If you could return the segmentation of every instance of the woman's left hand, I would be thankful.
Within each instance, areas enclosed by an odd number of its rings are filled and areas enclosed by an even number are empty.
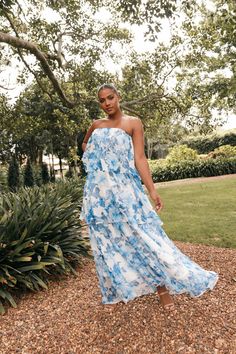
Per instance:
[[[161,211],[164,206],[164,205],[160,197],[156,191],[157,190],[153,190],[155,191],[149,192],[150,197],[154,203],[155,207],[155,208],[157,211]]]

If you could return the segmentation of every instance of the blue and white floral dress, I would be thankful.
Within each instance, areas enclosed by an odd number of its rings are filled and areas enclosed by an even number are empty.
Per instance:
[[[90,241],[101,291],[103,304],[110,304],[122,301],[126,303],[138,296],[155,292],[158,285],[165,285],[171,294],[187,293],[193,297],[199,296],[209,289],[213,289],[218,279],[217,273],[205,270],[181,252],[167,236],[162,228],[162,222],[149,200],[143,188],[139,174],[135,167],[132,137],[121,128],[107,128],[96,128],[90,137],[82,159],[87,176],[84,188],[83,201],[80,218],[88,224]]]

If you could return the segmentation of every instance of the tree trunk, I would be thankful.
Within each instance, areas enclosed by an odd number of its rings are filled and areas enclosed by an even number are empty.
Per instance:
[[[59,157],[59,163],[60,169],[60,173],[62,180],[64,178],[63,173],[62,164],[62,160],[60,155]]]
[[[43,151],[41,148],[38,152],[38,164],[41,166],[43,162]]]
[[[147,148],[147,158],[150,159],[151,159],[153,152],[153,146],[154,146],[153,142],[149,141],[151,140],[147,138],[146,140]]]

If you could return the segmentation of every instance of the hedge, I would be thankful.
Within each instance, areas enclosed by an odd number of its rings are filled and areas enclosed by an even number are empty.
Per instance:
[[[234,133],[230,133],[222,136],[218,135],[205,136],[201,137],[197,137],[186,139],[182,141],[181,140],[181,144],[185,144],[190,148],[194,149],[195,150],[200,154],[207,154],[217,148],[223,145],[227,145],[236,146],[236,134]]]
[[[152,173],[153,181],[156,182],[168,181],[180,179],[200,177],[205,177],[236,173],[236,158],[218,158],[216,159],[212,159],[189,161],[184,161],[177,163],[173,164],[159,165],[155,165],[154,167],[150,167]]]

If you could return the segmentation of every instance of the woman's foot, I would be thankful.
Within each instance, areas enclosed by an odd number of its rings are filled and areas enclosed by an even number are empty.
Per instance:
[[[169,293],[165,286],[161,286],[163,287],[158,287],[157,290],[160,300],[161,303],[164,309],[167,310],[171,311],[175,309],[175,305],[174,304],[173,299]]]

